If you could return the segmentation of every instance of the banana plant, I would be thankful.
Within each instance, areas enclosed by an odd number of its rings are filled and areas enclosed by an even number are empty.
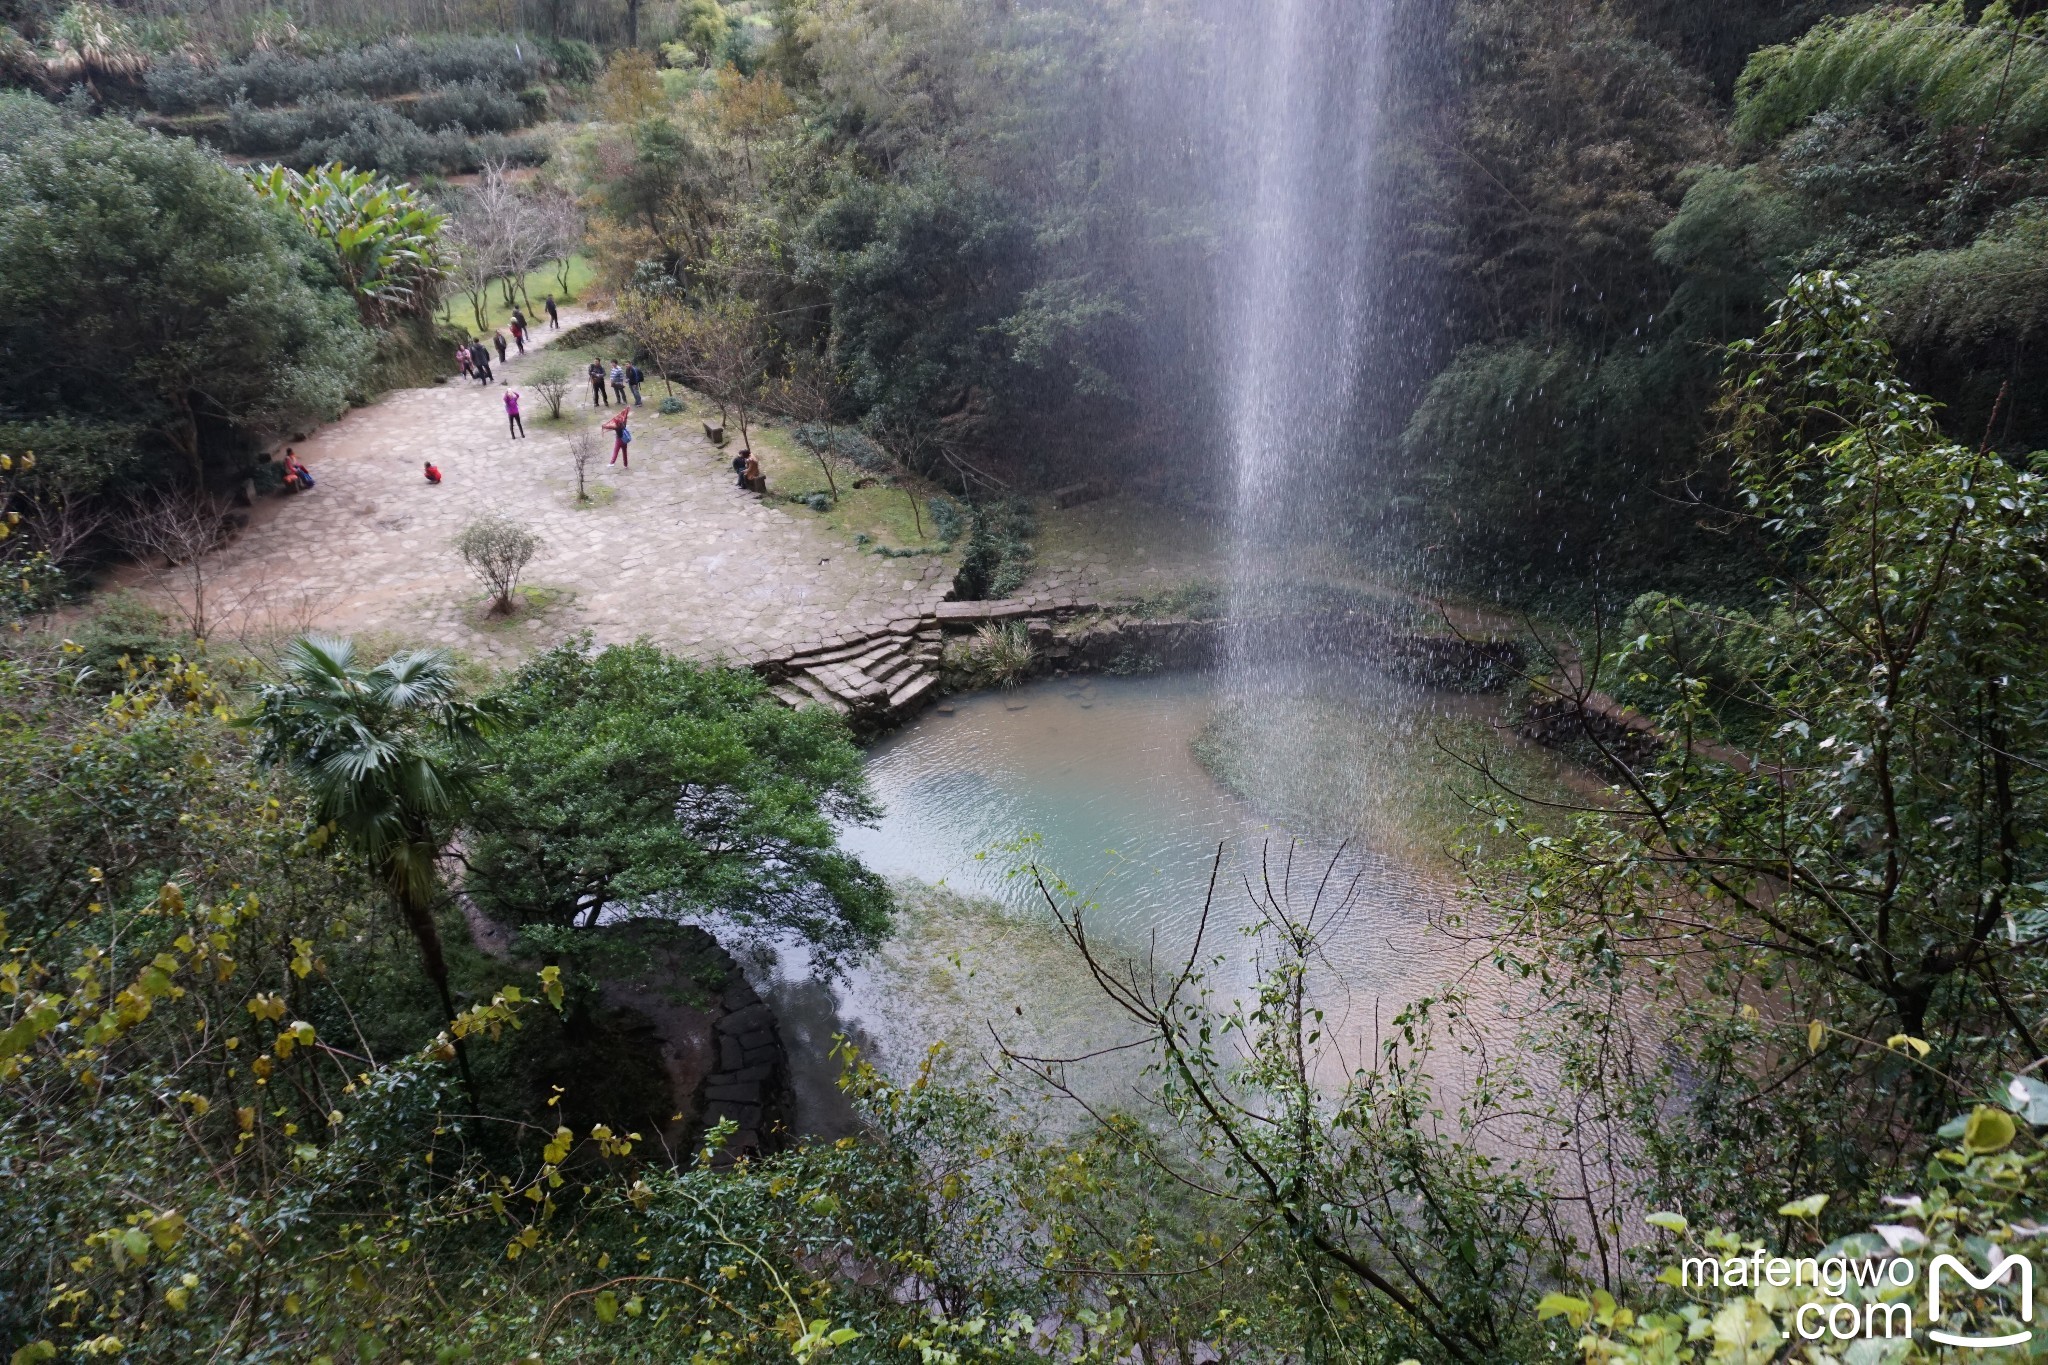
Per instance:
[[[311,233],[332,248],[344,278],[368,321],[382,322],[397,314],[426,315],[437,301],[439,285],[448,273],[449,256],[441,238],[447,219],[411,186],[334,162],[303,173],[281,165],[260,166],[245,172],[256,193],[295,214]]]

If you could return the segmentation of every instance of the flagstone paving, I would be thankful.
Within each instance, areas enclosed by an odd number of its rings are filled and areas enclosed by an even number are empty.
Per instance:
[[[313,434],[295,447],[317,480],[310,493],[261,500],[246,531],[211,557],[208,591],[223,632],[249,639],[311,627],[453,646],[481,660],[508,663],[584,630],[602,644],[642,638],[689,656],[750,660],[926,613],[946,594],[952,565],[936,558],[902,562],[863,554],[817,519],[779,509],[734,486],[725,455],[704,438],[697,410],[662,417],[655,392],[635,414],[631,467],[608,466],[609,433],[587,478],[594,503],[578,505],[569,437],[617,411],[593,408],[580,372],[559,421],[550,421],[529,379],[544,350],[500,366],[500,375],[520,390],[530,436],[520,441],[508,436],[501,385],[479,386],[456,378],[436,387],[395,391]],[[459,529],[485,512],[509,517],[536,530],[545,544],[526,574],[527,602],[510,618],[489,617],[484,592],[451,548]],[[421,465],[431,458],[444,474],[442,485],[426,484]],[[564,329],[585,317],[570,311]]]

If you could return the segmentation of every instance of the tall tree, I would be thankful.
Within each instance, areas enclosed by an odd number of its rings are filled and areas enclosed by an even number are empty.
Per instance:
[[[210,456],[341,411],[371,348],[353,302],[300,222],[258,200],[240,175],[194,143],[146,134],[119,120],[84,120],[7,110],[0,124],[0,298],[0,403],[30,414],[56,410],[132,423],[175,452],[194,482],[203,482]]]
[[[258,708],[244,720],[263,734],[263,761],[287,764],[301,775],[313,794],[316,814],[372,866],[418,947],[422,965],[451,1020],[456,1013],[443,947],[434,919],[438,860],[468,788],[463,760],[492,729],[488,709],[459,697],[453,663],[445,651],[404,651],[371,668],[362,665],[350,640],[308,635],[288,644],[279,667],[280,679],[261,688]]]
[[[866,823],[876,815],[859,754],[838,718],[817,710],[793,712],[774,702],[752,674],[679,660],[643,642],[592,652],[587,640],[548,651],[525,666],[501,695],[507,729],[477,790],[467,850],[473,892],[492,910],[512,920],[579,928],[596,924],[607,907],[633,907],[638,914],[714,915],[795,930],[827,955],[855,952],[873,942],[887,926],[892,897],[882,880],[838,847],[834,822]]]

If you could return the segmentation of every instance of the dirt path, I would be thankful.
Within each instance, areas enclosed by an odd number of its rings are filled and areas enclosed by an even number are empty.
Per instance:
[[[522,395],[529,439],[508,436],[501,385],[480,386],[455,378],[435,387],[395,391],[313,434],[296,448],[318,482],[312,492],[264,501],[248,529],[208,561],[216,635],[252,640],[314,627],[399,641],[450,645],[479,660],[505,665],[585,629],[602,644],[644,637],[684,655],[747,660],[926,611],[945,593],[951,568],[939,560],[895,561],[864,555],[817,522],[768,506],[734,486],[725,455],[703,438],[698,410],[660,416],[658,380],[635,415],[631,469],[607,466],[609,434],[588,480],[595,504],[577,505],[569,437],[617,411],[592,407],[581,352],[564,356],[577,373],[560,421],[551,421],[529,380],[545,351],[537,349],[498,370]],[[527,574],[528,603],[509,620],[485,615],[486,596],[450,547],[459,529],[485,512],[513,518],[540,533],[545,545]],[[430,457],[444,473],[444,484],[426,485],[421,464]],[[564,331],[590,316],[564,310]],[[163,591],[130,574],[129,581],[145,592]]]

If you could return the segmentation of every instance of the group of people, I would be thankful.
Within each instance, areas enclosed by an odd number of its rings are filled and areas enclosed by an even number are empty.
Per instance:
[[[766,481],[759,462],[750,449],[743,448],[736,454],[731,463],[738,487],[757,493],[766,493]]]
[[[587,376],[591,385],[593,407],[605,407],[610,400],[623,404],[628,401],[628,393],[633,407],[643,405],[641,387],[645,380],[644,372],[630,362],[613,361],[608,368],[602,360],[593,359],[587,368]],[[607,395],[607,383],[611,391],[609,399]]]
[[[616,402],[620,410],[601,424],[601,429],[613,433],[614,445],[609,463],[630,469],[631,421],[632,408],[643,405],[642,387],[646,375],[632,362],[593,359],[587,367],[593,406],[600,407]],[[494,381],[490,350],[479,340],[469,340],[456,348],[460,373],[485,385]],[[760,465],[749,450],[741,450],[731,463],[739,486],[758,492],[766,490]],[[508,388],[503,398],[510,439],[525,439],[520,391]],[[510,317],[511,345],[523,356],[530,327],[523,313],[516,308]],[[499,363],[506,362],[510,350],[503,331],[495,331],[492,339]],[[551,328],[559,329],[559,311],[555,298],[548,294],[544,304]],[[429,460],[424,463],[424,477],[427,484],[440,485],[443,472]],[[288,477],[291,458],[287,451]]]
[[[282,490],[288,493],[309,490],[315,486],[314,479],[307,467],[297,458],[293,448],[288,446],[282,455]]]
[[[467,340],[456,347],[457,366],[462,376],[487,385],[495,380],[490,354],[495,349],[498,364],[504,364],[515,348],[518,355],[525,355],[527,340],[533,330],[522,310],[514,307],[508,325],[512,339],[508,345],[505,329],[494,329],[490,347],[486,347],[481,339]],[[559,307],[552,294],[545,296],[544,307],[552,329],[559,329]]]
[[[457,363],[462,376],[473,379],[480,384],[487,385],[493,381],[493,374],[489,351],[481,341],[472,339],[457,346]],[[498,342],[502,360],[504,343],[500,335]]]

